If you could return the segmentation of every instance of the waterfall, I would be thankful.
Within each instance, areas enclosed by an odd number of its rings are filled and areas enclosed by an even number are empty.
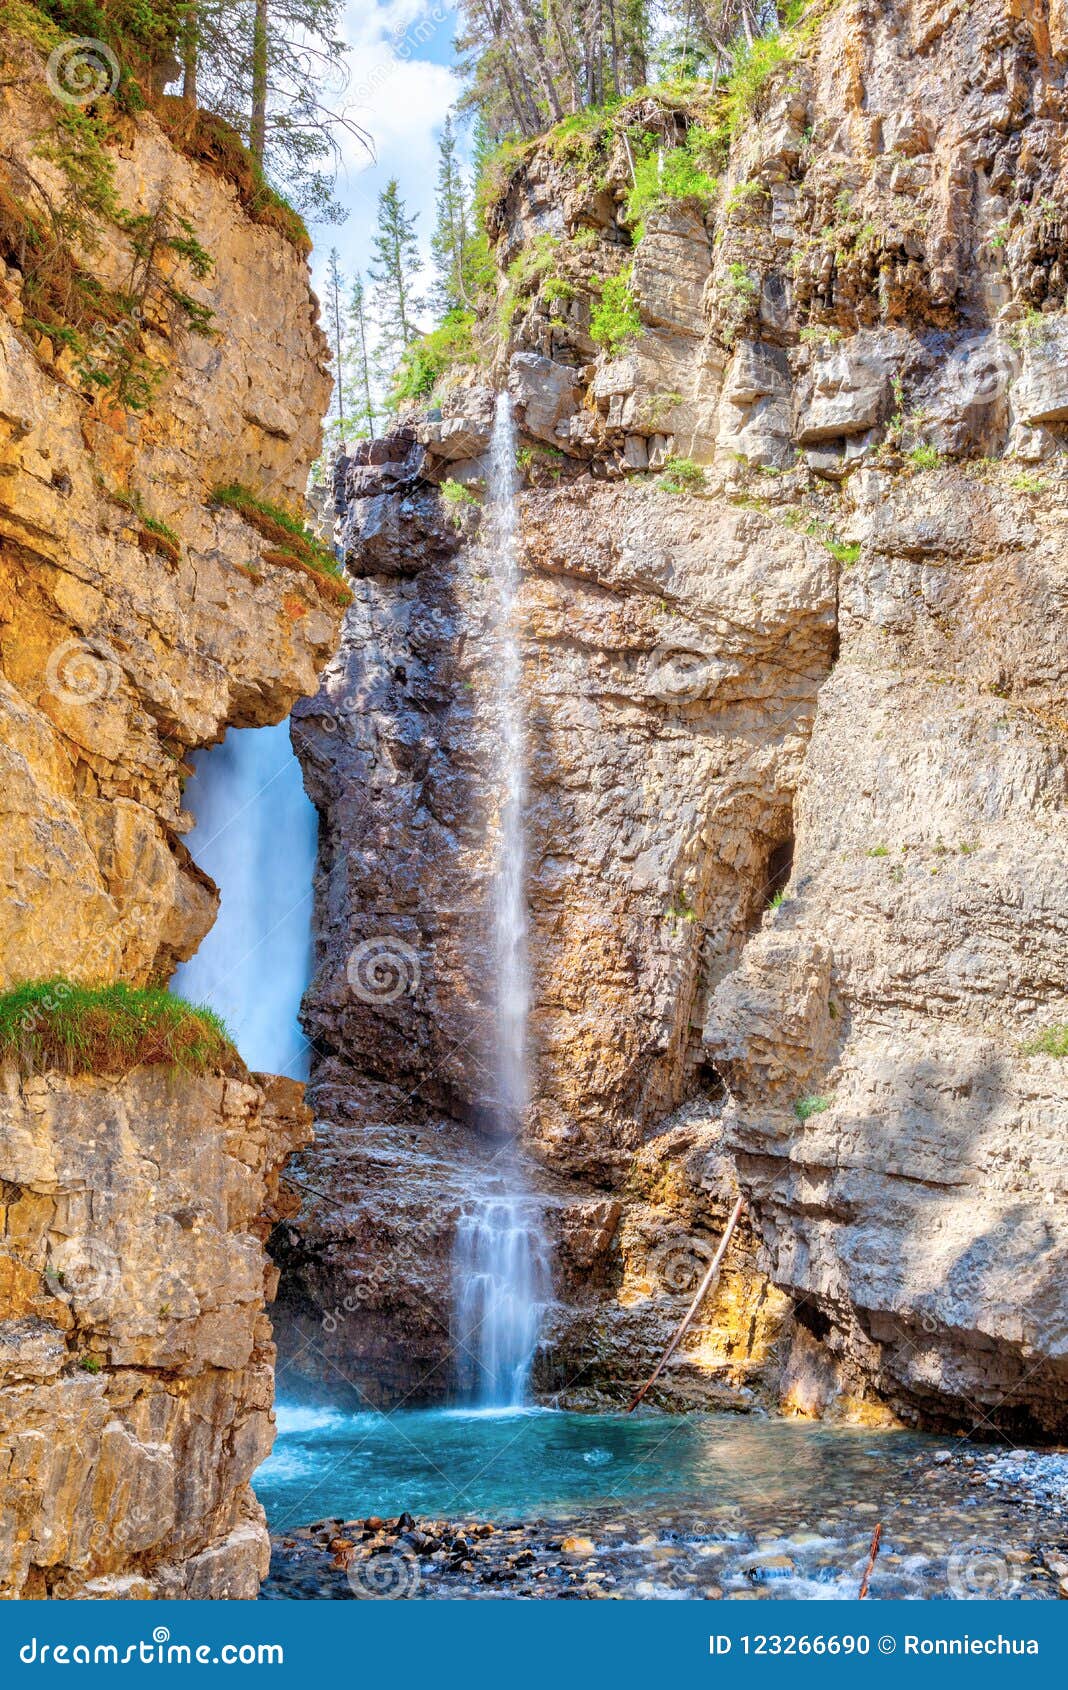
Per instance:
[[[458,1378],[462,1394],[486,1407],[513,1408],[523,1405],[551,1282],[549,1264],[536,1208],[515,1189],[500,1198],[482,1198],[474,1213],[459,1216],[453,1254],[453,1286]]]
[[[171,989],[193,1002],[206,1004],[221,1014],[249,1068],[307,1078],[307,1048],[298,1021],[299,1004],[310,975],[312,891],[317,835],[317,815],[304,791],[300,768],[290,746],[289,722],[272,727],[229,731],[222,744],[195,755],[195,773],[186,790],[185,801],[197,821],[188,841],[194,860],[216,881],[221,893],[219,917],[192,959],[177,969]]]
[[[513,1408],[523,1402],[550,1285],[549,1263],[536,1206],[526,1194],[513,1150],[530,1102],[527,1033],[530,1004],[524,815],[526,792],[525,731],[517,605],[520,578],[517,539],[517,439],[509,396],[502,392],[496,403],[487,494],[487,549],[495,587],[493,744],[499,806],[492,894],[494,954],[493,1033],[497,1123],[505,1144],[496,1157],[505,1193],[480,1196],[458,1219],[453,1259],[455,1340],[461,1388],[484,1406]]]
[[[526,768],[521,656],[516,622],[519,581],[517,534],[517,441],[510,399],[504,392],[497,399],[492,439],[488,496],[490,524],[489,539],[495,576],[495,644],[498,666],[494,677],[497,689],[495,748],[500,806],[493,894],[495,978],[495,1065],[501,1122],[512,1139],[521,1127],[529,1099],[527,1028],[530,1002],[524,816]]]

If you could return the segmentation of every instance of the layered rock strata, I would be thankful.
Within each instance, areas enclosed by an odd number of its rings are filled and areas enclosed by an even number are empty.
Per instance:
[[[5,1076],[0,1121],[5,1210],[0,1351],[0,1592],[21,1598],[255,1598],[269,1558],[264,1516],[248,1482],[273,1443],[273,1342],[265,1309],[277,1279],[263,1243],[292,1202],[279,1196],[278,1175],[287,1156],[311,1137],[300,1085],[268,1076],[175,1077],[147,1067],[118,1079]]]
[[[32,326],[16,267],[5,273],[0,318],[0,851],[0,984],[59,972],[84,981],[162,978],[193,952],[214,918],[217,894],[191,861],[182,837],[193,823],[181,805],[188,749],[217,741],[228,725],[253,726],[282,719],[294,698],[311,690],[333,642],[339,609],[330,588],[292,566],[235,512],[212,501],[214,490],[238,483],[275,505],[299,496],[330,386],[305,261],[277,231],[249,222],[228,182],[178,153],[147,115],[113,159],[115,194],[130,216],[149,216],[165,201],[170,219],[187,223],[212,262],[204,277],[176,264],[174,282],[211,316],[208,337],[162,321],[144,330],[162,384],[146,409],[126,409],[79,376],[73,352]],[[51,115],[28,101],[22,82],[0,91],[7,191],[22,199],[29,174],[61,198],[62,175],[36,154]],[[130,272],[130,245],[118,228],[104,223],[91,261],[101,285],[122,289]]]

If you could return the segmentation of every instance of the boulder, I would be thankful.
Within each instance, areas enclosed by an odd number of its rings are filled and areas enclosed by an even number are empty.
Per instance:
[[[509,367],[508,387],[515,401],[520,424],[524,433],[558,447],[569,440],[568,431],[563,425],[580,409],[584,392],[578,371],[535,353],[521,352],[513,355]]]
[[[804,446],[867,432],[887,415],[891,393],[891,378],[900,361],[905,337],[899,334],[887,335],[862,331],[841,345],[823,350],[814,359],[811,375],[800,397],[795,432],[797,442]]]

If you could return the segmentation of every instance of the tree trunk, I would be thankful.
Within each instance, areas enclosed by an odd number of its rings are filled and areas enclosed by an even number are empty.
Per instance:
[[[628,58],[630,66],[631,89],[643,87],[648,83],[648,68],[646,52],[646,26],[644,10],[636,10],[631,20],[631,29],[628,35]]]
[[[197,6],[191,4],[183,20],[181,36],[182,64],[183,75],[182,86],[182,99],[184,104],[192,110],[197,110],[198,98],[199,18]]]
[[[487,6],[487,18],[490,36],[501,48],[500,65],[519,127],[525,138],[537,134],[540,128],[540,118],[523,64],[519,41],[514,32],[514,23],[504,3],[493,13]]]
[[[612,80],[614,93],[618,99],[620,93],[619,70],[619,49],[614,0],[607,0],[608,13],[610,32]]]
[[[252,58],[252,103],[250,127],[250,150],[257,163],[262,167],[265,155],[268,60],[268,0],[255,0]]]
[[[344,440],[344,424],[345,420],[344,409],[341,324],[338,271],[335,262],[333,273],[333,294],[334,316],[337,403],[340,440]]]
[[[403,345],[406,348],[414,337],[408,314],[408,304],[404,273],[404,259],[399,231],[395,243],[395,281],[398,305],[398,318],[401,329]]]
[[[572,108],[572,113],[576,113],[582,109],[582,90],[575,62],[571,52],[568,36],[568,30],[572,20],[563,18],[558,0],[550,0],[550,4],[556,36],[570,85]]]
[[[513,115],[518,129],[525,138],[531,133],[518,91],[506,63],[501,67]]]
[[[559,121],[563,114],[555,84],[543,47],[536,22],[530,8],[529,0],[517,0],[519,13],[544,90],[551,115],[554,121]]]
[[[374,415],[371,391],[363,297],[361,279],[361,291],[358,308],[358,326],[360,342],[360,366],[366,416],[370,438],[374,440]]]
[[[603,104],[603,17],[601,0],[592,0],[589,21],[589,52],[590,76],[589,103],[594,106]]]

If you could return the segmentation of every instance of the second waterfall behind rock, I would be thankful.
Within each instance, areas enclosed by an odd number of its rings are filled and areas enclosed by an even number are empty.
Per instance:
[[[311,960],[310,920],[317,833],[317,814],[305,793],[299,765],[291,749],[289,721],[269,727],[229,730],[223,743],[195,754],[196,770],[184,797],[197,822],[188,842],[195,860],[220,886],[220,915],[193,958],[177,968],[172,990],[198,1003],[207,1004],[223,1017],[249,1067],[304,1080],[308,1072],[308,1045],[297,1018]]]
[[[463,1396],[487,1407],[511,1408],[522,1404],[551,1287],[550,1268],[537,1205],[526,1191],[514,1148],[526,1115],[530,1092],[528,1040],[530,985],[526,891],[526,739],[517,612],[518,588],[516,433],[510,399],[502,392],[496,403],[487,498],[487,559],[495,587],[492,694],[492,777],[498,806],[492,888],[494,956],[494,984],[492,1034],[499,1148],[493,1157],[502,1191],[475,1197],[458,1220],[453,1259],[453,1337],[457,1376]]]

